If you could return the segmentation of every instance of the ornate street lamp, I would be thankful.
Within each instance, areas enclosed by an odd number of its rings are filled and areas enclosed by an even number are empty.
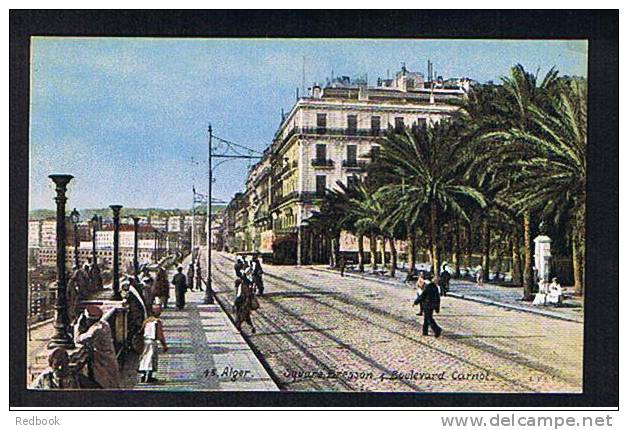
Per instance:
[[[134,224],[134,253],[133,260],[134,274],[137,281],[139,278],[139,272],[138,249],[138,234],[140,217],[132,217]]]
[[[76,269],[80,268],[78,249],[79,245],[78,234],[78,224],[80,220],[80,214],[75,207],[70,214],[70,219],[73,225],[74,237],[74,261]]]
[[[113,244],[113,286],[112,284],[113,291],[112,300],[121,300],[120,290],[119,275],[119,239],[120,217],[120,211],[123,207],[120,205],[109,205],[113,212],[114,231]]]
[[[65,266],[66,258],[66,238],[65,209],[67,185],[73,177],[72,175],[57,175],[48,176],[56,184],[56,195],[55,200],[57,208],[56,217],[56,239],[57,255],[56,253],[57,271],[56,300],[55,306],[54,333],[48,344],[49,349],[58,347],[73,348],[74,344],[70,335],[70,328],[67,303],[67,297],[66,270]]]
[[[93,267],[97,266],[97,260],[96,239],[96,234],[99,221],[99,217],[95,214],[92,218],[91,220],[92,224],[92,263]]]

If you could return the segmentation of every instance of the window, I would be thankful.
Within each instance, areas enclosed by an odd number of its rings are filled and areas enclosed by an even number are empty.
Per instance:
[[[427,122],[426,118],[424,118],[420,117],[419,119],[418,117],[416,124],[420,127],[426,127],[427,123]]]
[[[326,114],[324,113],[318,113],[317,116],[317,133],[320,134],[324,134],[326,131]]]
[[[379,156],[380,152],[380,146],[372,146],[371,149],[371,159],[375,159]]]
[[[326,160],[327,159],[326,152],[326,145],[324,144],[317,144],[316,147],[316,161],[322,162]]]
[[[357,145],[347,145],[347,164],[350,165],[356,165],[357,163]]]
[[[348,115],[347,120],[347,130],[349,135],[353,135],[357,134],[357,115]]]
[[[352,175],[347,178],[347,186],[350,187],[357,185],[358,181],[359,178],[354,174],[355,175]]]
[[[316,178],[316,194],[319,195],[324,195],[326,187],[326,175],[317,175]]]
[[[381,127],[381,118],[378,116],[375,116],[371,117],[371,134],[374,135],[379,135]]]
[[[400,133],[403,132],[404,128],[404,121],[403,117],[396,117],[395,120],[395,124],[394,128],[396,133]]]

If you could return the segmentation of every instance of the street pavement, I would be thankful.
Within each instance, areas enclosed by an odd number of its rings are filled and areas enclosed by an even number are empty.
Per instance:
[[[444,330],[440,338],[421,336],[422,317],[417,316],[418,308],[411,306],[416,293],[410,288],[398,287],[377,279],[360,279],[307,267],[265,265],[265,297],[260,299],[261,308],[252,315],[257,331],[254,335],[245,324],[242,331],[271,372],[281,389],[300,391],[409,391],[448,392],[544,392],[581,393],[582,379],[583,324],[521,312],[452,297],[444,297],[441,312],[434,316]],[[233,300],[233,255],[212,251],[213,286],[217,297],[228,310]]]
[[[158,383],[148,384],[138,384],[133,388],[137,390],[198,391],[277,391],[277,387],[244,339],[218,304],[203,305],[204,293],[196,291],[186,293],[186,307],[178,311],[174,305],[175,294],[171,284],[171,298],[161,317],[164,325],[164,333],[169,349],[165,354],[160,348],[159,361],[159,370],[154,374],[158,379]],[[169,275],[170,281],[175,272],[173,271]]]

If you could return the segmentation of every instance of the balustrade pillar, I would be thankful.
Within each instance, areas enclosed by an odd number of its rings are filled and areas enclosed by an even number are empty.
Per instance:
[[[113,276],[112,287],[113,291],[112,300],[120,300],[121,298],[120,292],[119,273],[119,240],[120,218],[120,211],[122,207],[121,205],[109,205],[113,212],[114,231],[113,242]]]

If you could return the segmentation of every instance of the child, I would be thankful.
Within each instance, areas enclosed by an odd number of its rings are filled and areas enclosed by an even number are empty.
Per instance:
[[[153,372],[158,371],[158,346],[157,341],[161,342],[163,348],[163,352],[167,352],[168,349],[163,331],[163,324],[160,318],[159,319],[162,310],[160,302],[153,305],[153,315],[148,317],[143,323],[143,329],[144,348],[140,360],[139,371],[141,374],[140,382],[157,382],[157,379],[153,377]]]

